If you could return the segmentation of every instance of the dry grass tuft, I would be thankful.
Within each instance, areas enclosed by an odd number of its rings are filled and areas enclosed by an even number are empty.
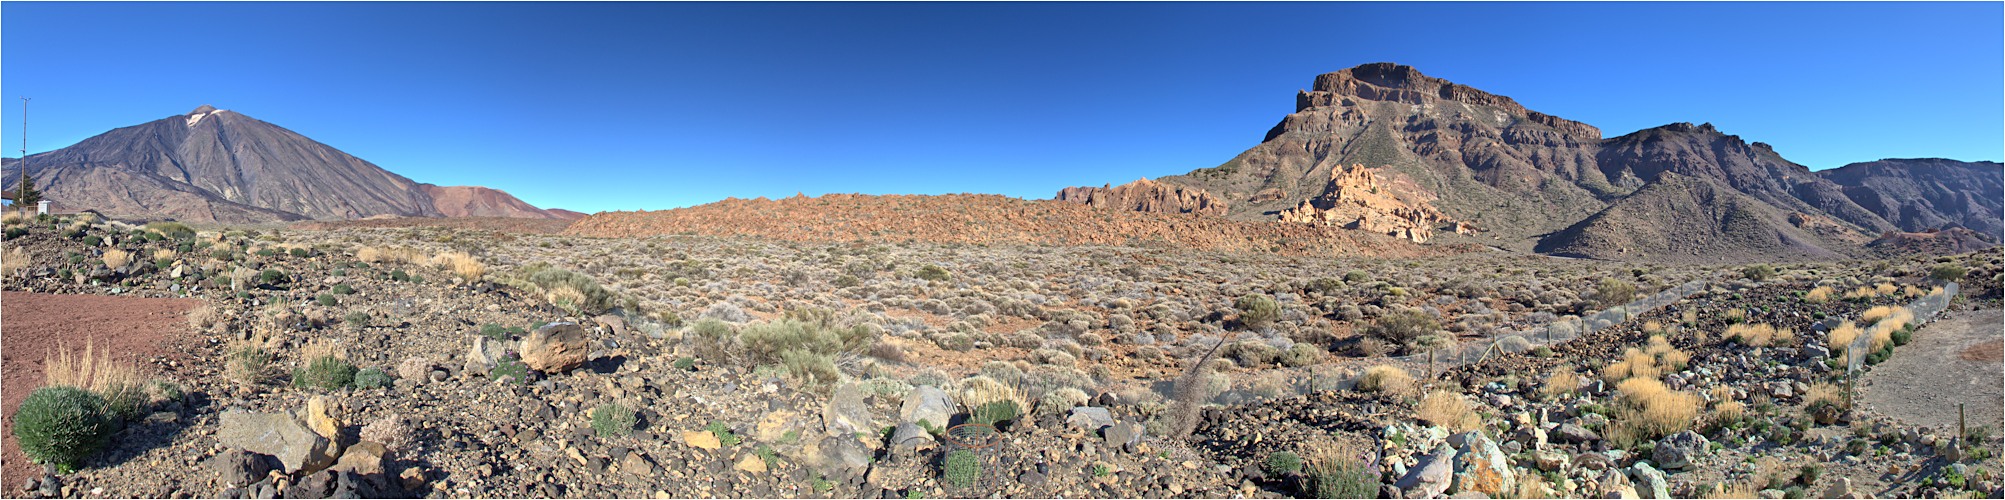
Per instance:
[[[80,358],[65,345],[59,342],[55,353],[45,358],[44,375],[44,386],[62,386],[84,389],[96,394],[106,402],[108,410],[123,418],[137,412],[141,402],[145,400],[145,381],[134,364],[114,359],[107,353],[96,351],[94,342],[87,342]]]
[[[1419,419],[1434,425],[1442,426],[1458,433],[1472,431],[1481,426],[1481,420],[1465,397],[1459,394],[1445,391],[1434,391],[1423,397],[1416,409],[1416,415]]]
[[[1410,395],[1416,387],[1416,380],[1404,370],[1390,365],[1378,365],[1367,369],[1363,376],[1358,380],[1356,387],[1358,391],[1383,393],[1399,396]]]
[[[1806,293],[1804,297],[1805,302],[1816,304],[1820,304],[1829,302],[1835,290],[1827,286],[1819,286]]]
[[[1701,399],[1696,395],[1688,392],[1671,390],[1660,381],[1650,378],[1632,378],[1623,381],[1617,385],[1623,405],[1628,409],[1622,416],[1626,423],[1652,437],[1668,435],[1688,429],[1697,418],[1703,406]]]
[[[31,264],[32,259],[23,247],[15,246],[2,257],[0,257],[0,275],[10,276],[14,275]]]
[[[418,251],[406,247],[388,246],[384,247],[364,246],[356,250],[356,258],[361,261],[373,264],[396,263],[418,263],[422,257]]]
[[[1757,324],[1737,324],[1729,326],[1725,333],[1725,337],[1732,338],[1745,345],[1756,347],[1765,347],[1773,345],[1787,345],[1794,342],[1794,332],[1787,329],[1779,329],[1765,323]]]
[[[4,215],[0,215],[0,225],[11,226],[21,224],[27,219],[21,212],[15,211],[7,211]]]
[[[1577,392],[1584,379],[1569,366],[1562,366],[1556,368],[1545,380],[1538,390],[1539,394],[1549,399]]]
[[[161,248],[155,250],[152,255],[152,258],[157,261],[162,260],[166,260],[170,261],[178,258],[179,254],[175,249],[167,248]]]
[[[1746,406],[1743,402],[1727,400],[1718,403],[1714,406],[1713,415],[1713,420],[1719,422],[1731,422],[1738,421],[1744,418],[1746,414]]]
[[[1831,330],[1827,338],[1827,348],[1834,353],[1844,352],[1863,332],[1856,324],[1850,321],[1845,321],[1835,328]]]
[[[1873,288],[1876,294],[1884,296],[1894,296],[1898,291],[1898,287],[1891,283],[1880,283]]]
[[[1844,402],[1842,389],[1835,384],[1827,382],[1820,382],[1810,386],[1804,395],[1804,402],[1806,406],[1814,406],[1821,402],[1842,406]]]
[[[1725,311],[1724,318],[1730,323],[1746,321],[1747,315],[1745,309],[1736,308]]]
[[[348,352],[338,344],[333,341],[325,339],[317,339],[302,347],[300,353],[300,361],[305,362],[331,357],[339,359],[348,359]]]
[[[187,316],[187,320],[191,329],[197,331],[206,331],[211,327],[219,323],[222,319],[221,314],[212,306],[204,304],[190,311]]]
[[[1626,350],[1622,361],[1608,365],[1602,371],[1602,379],[1612,383],[1635,377],[1655,379],[1662,375],[1662,370],[1657,364],[1657,357],[1639,349],[1631,348]]]
[[[130,252],[120,249],[112,249],[107,251],[102,255],[102,260],[105,265],[110,268],[119,268],[131,263],[135,256]]]
[[[477,281],[486,274],[486,266],[471,255],[461,252],[446,252],[435,255],[431,260],[431,264],[436,267],[449,270],[468,282]]]

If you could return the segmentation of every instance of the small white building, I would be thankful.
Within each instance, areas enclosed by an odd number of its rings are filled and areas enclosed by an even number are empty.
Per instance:
[[[45,215],[50,213],[50,201],[46,200],[40,200],[37,204],[37,215]]]

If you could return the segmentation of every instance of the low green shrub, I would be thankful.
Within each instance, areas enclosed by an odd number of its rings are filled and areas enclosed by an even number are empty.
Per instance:
[[[347,361],[335,356],[324,356],[313,360],[304,368],[295,371],[293,382],[296,387],[316,387],[327,390],[335,390],[350,387],[356,383],[357,368]]]
[[[56,386],[37,389],[24,400],[14,416],[14,433],[24,453],[36,463],[53,464],[63,471],[73,470],[86,458],[100,449],[107,441],[113,426],[105,414],[104,401],[96,395],[78,388]]]
[[[980,478],[982,468],[978,458],[972,450],[960,449],[948,453],[945,458],[941,475],[943,483],[959,488],[968,488],[974,486]]]
[[[392,379],[385,371],[375,368],[361,369],[354,375],[354,383],[355,387],[363,389],[369,389],[386,387],[392,384]]]
[[[1295,453],[1287,451],[1280,451],[1269,454],[1264,463],[1264,470],[1271,476],[1280,476],[1287,473],[1300,471],[1304,465],[1303,459]]]
[[[616,404],[608,404],[599,405],[591,413],[591,428],[601,437],[617,437],[630,435],[637,421],[637,417],[635,411]]]

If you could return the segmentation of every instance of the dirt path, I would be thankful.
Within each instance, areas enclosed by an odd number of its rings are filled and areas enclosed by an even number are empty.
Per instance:
[[[1865,377],[1860,396],[1868,409],[1909,423],[1954,432],[1957,424],[1957,403],[1966,403],[1969,426],[1987,425],[1996,433],[2005,428],[2005,363],[2001,363],[2001,336],[2005,336],[2005,309],[1954,312],[1916,331],[1913,342],[1897,349],[1894,356],[1874,369]]]
[[[14,438],[12,417],[20,404],[41,383],[44,360],[59,343],[78,351],[87,342],[95,342],[98,352],[109,352],[132,363],[143,372],[148,369],[146,360],[169,353],[168,342],[187,334],[186,312],[201,303],[191,299],[141,298],[82,295],[57,295],[9,291],[0,294],[0,346],[0,402],[4,402],[4,419],[0,419],[0,432],[4,432],[4,449],[0,454],[0,496],[18,495],[20,486],[32,475],[39,473],[39,468],[28,461]]]

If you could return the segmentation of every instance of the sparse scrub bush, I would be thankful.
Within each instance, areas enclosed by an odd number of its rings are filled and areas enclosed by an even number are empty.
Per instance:
[[[355,293],[353,287],[344,283],[334,285],[331,290],[334,294],[341,295],[351,295]]]
[[[929,281],[937,282],[950,280],[953,276],[949,271],[937,265],[931,264],[925,264],[915,274],[916,277]]]
[[[1306,343],[1297,343],[1281,353],[1279,361],[1282,365],[1290,367],[1301,367],[1311,365],[1321,361],[1325,353],[1322,348]]]
[[[1063,387],[1047,391],[1039,402],[1038,411],[1045,413],[1061,413],[1078,406],[1085,406],[1090,400],[1089,396],[1083,391],[1077,388],[1067,387]]]
[[[13,417],[13,431],[23,452],[34,462],[55,465],[61,471],[73,470],[106,443],[113,425],[106,414],[104,401],[98,396],[80,388],[64,386],[51,386],[35,389],[21,404]]]
[[[1256,330],[1271,326],[1280,315],[1280,306],[1272,297],[1262,294],[1247,294],[1235,300],[1234,306],[1239,312],[1239,322],[1247,328]]]
[[[289,282],[289,277],[282,271],[275,269],[268,269],[261,272],[258,277],[258,281],[262,283],[275,285],[282,284]]]
[[[591,427],[599,437],[622,437],[631,434],[637,422],[637,417],[635,411],[618,404],[609,403],[596,406],[591,413]]]
[[[1453,432],[1467,432],[1481,427],[1481,420],[1465,397],[1459,394],[1445,391],[1433,391],[1423,397],[1416,409],[1416,415],[1420,420],[1449,429]]]
[[[1411,394],[1415,387],[1416,380],[1404,370],[1394,366],[1386,365],[1377,365],[1366,370],[1355,386],[1359,391],[1379,393],[1400,396]]]
[[[1767,264],[1758,264],[1745,267],[1740,271],[1745,278],[1752,281],[1765,281],[1776,276],[1776,270],[1771,266]]]
[[[344,315],[343,319],[345,323],[354,328],[362,328],[368,326],[372,318],[370,314],[364,311],[355,311]]]
[[[1328,438],[1322,438],[1319,442],[1311,444],[1304,449],[1307,470],[1315,498],[1376,498],[1381,480],[1363,459],[1364,452],[1340,444]]]
[[[229,356],[226,358],[225,373],[228,379],[244,385],[254,385],[262,383],[272,358],[271,354],[264,347],[249,343],[238,343],[231,348]]]
[[[1433,316],[1420,309],[1401,309],[1381,318],[1367,330],[1367,335],[1380,339],[1395,345],[1408,346],[1423,336],[1433,335],[1439,332],[1439,324]]]
[[[1603,309],[1619,306],[1633,301],[1637,291],[1635,284],[1612,277],[1604,278],[1597,283],[1594,293],[1595,303]]]
[[[1968,272],[1964,267],[1956,264],[1943,264],[1931,268],[1929,275],[1931,279],[1944,282],[1961,280]]]

